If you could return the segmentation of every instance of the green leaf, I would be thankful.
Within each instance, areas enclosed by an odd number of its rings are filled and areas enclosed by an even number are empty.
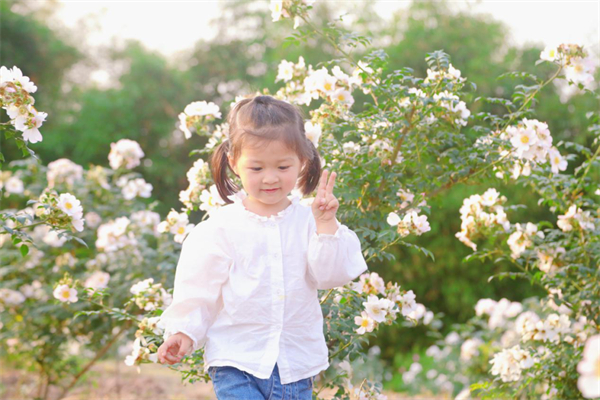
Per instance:
[[[86,242],[81,239],[77,237],[74,236],[71,238],[83,245],[87,248],[89,248]]]
[[[29,250],[29,247],[26,245],[24,244],[20,246],[20,251],[22,256],[24,257],[28,254]]]

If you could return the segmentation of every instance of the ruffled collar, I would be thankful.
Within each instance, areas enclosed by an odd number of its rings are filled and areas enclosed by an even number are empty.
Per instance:
[[[292,192],[288,198],[292,203],[283,210],[274,215],[268,217],[259,215],[247,209],[243,203],[243,200],[247,197],[247,193],[242,189],[240,191],[227,197],[234,202],[232,203],[240,208],[244,213],[244,214],[253,219],[262,222],[278,222],[284,219],[287,215],[291,213],[296,204],[300,201],[300,196],[297,194]]]

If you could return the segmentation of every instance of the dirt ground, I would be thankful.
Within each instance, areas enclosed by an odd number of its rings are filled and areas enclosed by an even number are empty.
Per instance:
[[[216,400],[211,383],[199,383],[185,385],[181,383],[180,375],[164,366],[152,364],[145,364],[140,367],[141,373],[137,373],[137,368],[124,366],[122,360],[117,361],[104,361],[95,365],[88,374],[87,382],[82,382],[61,400]],[[0,400],[30,400],[34,398],[36,388],[31,376],[19,371],[7,371],[0,369]],[[389,400],[412,399],[430,399],[430,397],[410,397],[395,393],[385,393]],[[57,400],[58,390],[50,390],[49,400]],[[332,397],[325,394],[326,399]]]

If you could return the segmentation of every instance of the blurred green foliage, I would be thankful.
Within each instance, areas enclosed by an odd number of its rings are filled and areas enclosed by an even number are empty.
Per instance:
[[[42,129],[44,141],[34,146],[46,164],[64,156],[80,164],[106,164],[111,142],[126,138],[139,141],[148,159],[140,168],[154,188],[153,196],[161,201],[160,213],[164,216],[170,208],[179,209],[178,193],[187,187],[185,173],[195,160],[187,155],[193,149],[203,147],[205,140],[196,136],[186,141],[177,129],[177,116],[189,102],[200,100],[213,101],[220,105],[224,117],[228,111],[226,104],[236,96],[265,88],[274,93],[280,85],[274,82],[281,59],[297,62],[300,55],[313,66],[338,56],[327,43],[310,40],[297,46],[284,47],[283,42],[293,31],[289,22],[272,23],[268,10],[251,2],[228,2],[214,26],[219,32],[214,41],[200,41],[185,55],[169,60],[135,42],[129,42],[121,49],[106,49],[105,55],[107,64],[126,66],[110,88],[70,84],[65,77],[67,71],[77,63],[94,63],[79,52],[83,38],[56,33],[48,27],[43,16],[33,13],[24,15],[11,11],[17,2],[0,2],[0,53],[3,66],[17,65],[39,86],[36,107],[51,114]],[[395,14],[388,24],[381,21],[367,2],[354,4],[357,17],[350,29],[372,37],[375,45],[381,44],[389,56],[389,69],[412,67],[416,76],[426,76],[425,54],[440,48],[451,55],[453,65],[478,86],[476,91],[466,93],[464,99],[472,113],[493,108],[475,100],[479,96],[511,97],[510,91],[519,81],[495,78],[504,73],[517,70],[531,72],[545,79],[551,72],[547,65],[534,66],[542,47],[515,48],[508,41],[508,28],[490,17],[453,12],[447,2],[418,2]],[[474,313],[473,306],[479,298],[520,300],[538,293],[525,282],[509,280],[486,282],[486,277],[509,267],[499,264],[462,261],[471,251],[453,236],[460,230],[459,209],[465,197],[485,191],[488,187],[458,186],[430,201],[432,231],[419,238],[416,243],[434,252],[435,262],[416,252],[403,248],[396,248],[396,262],[369,266],[386,279],[399,282],[403,288],[415,290],[417,300],[433,311],[444,313],[446,325],[467,320]],[[592,138],[586,133],[586,116],[576,110],[598,108],[597,100],[588,95],[575,96],[566,104],[561,103],[555,86],[544,88],[539,97],[538,114],[549,126],[555,141],[569,140],[590,145]],[[373,342],[382,348],[382,357],[391,362],[396,353],[408,353],[413,346],[426,347],[432,342],[421,328],[411,330],[386,326]],[[507,216],[512,223],[551,219],[551,214],[536,205],[537,200],[528,189],[517,186],[504,187],[494,182],[493,186],[508,198],[509,204],[522,204],[530,207]],[[314,23],[321,28],[337,17],[335,3],[316,2]],[[3,149],[8,160],[20,158],[15,149]],[[356,93],[355,110],[360,110],[362,93]],[[357,59],[361,56],[365,49],[355,49]],[[200,216],[192,216],[192,221],[197,222]]]

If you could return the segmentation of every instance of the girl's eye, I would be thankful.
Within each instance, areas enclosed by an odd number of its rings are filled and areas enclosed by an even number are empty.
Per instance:
[[[249,168],[252,170],[255,171],[259,171],[263,168],[257,167],[253,168]]]
[[[284,166],[286,167],[279,167],[281,170],[285,170],[289,168],[289,166]]]

